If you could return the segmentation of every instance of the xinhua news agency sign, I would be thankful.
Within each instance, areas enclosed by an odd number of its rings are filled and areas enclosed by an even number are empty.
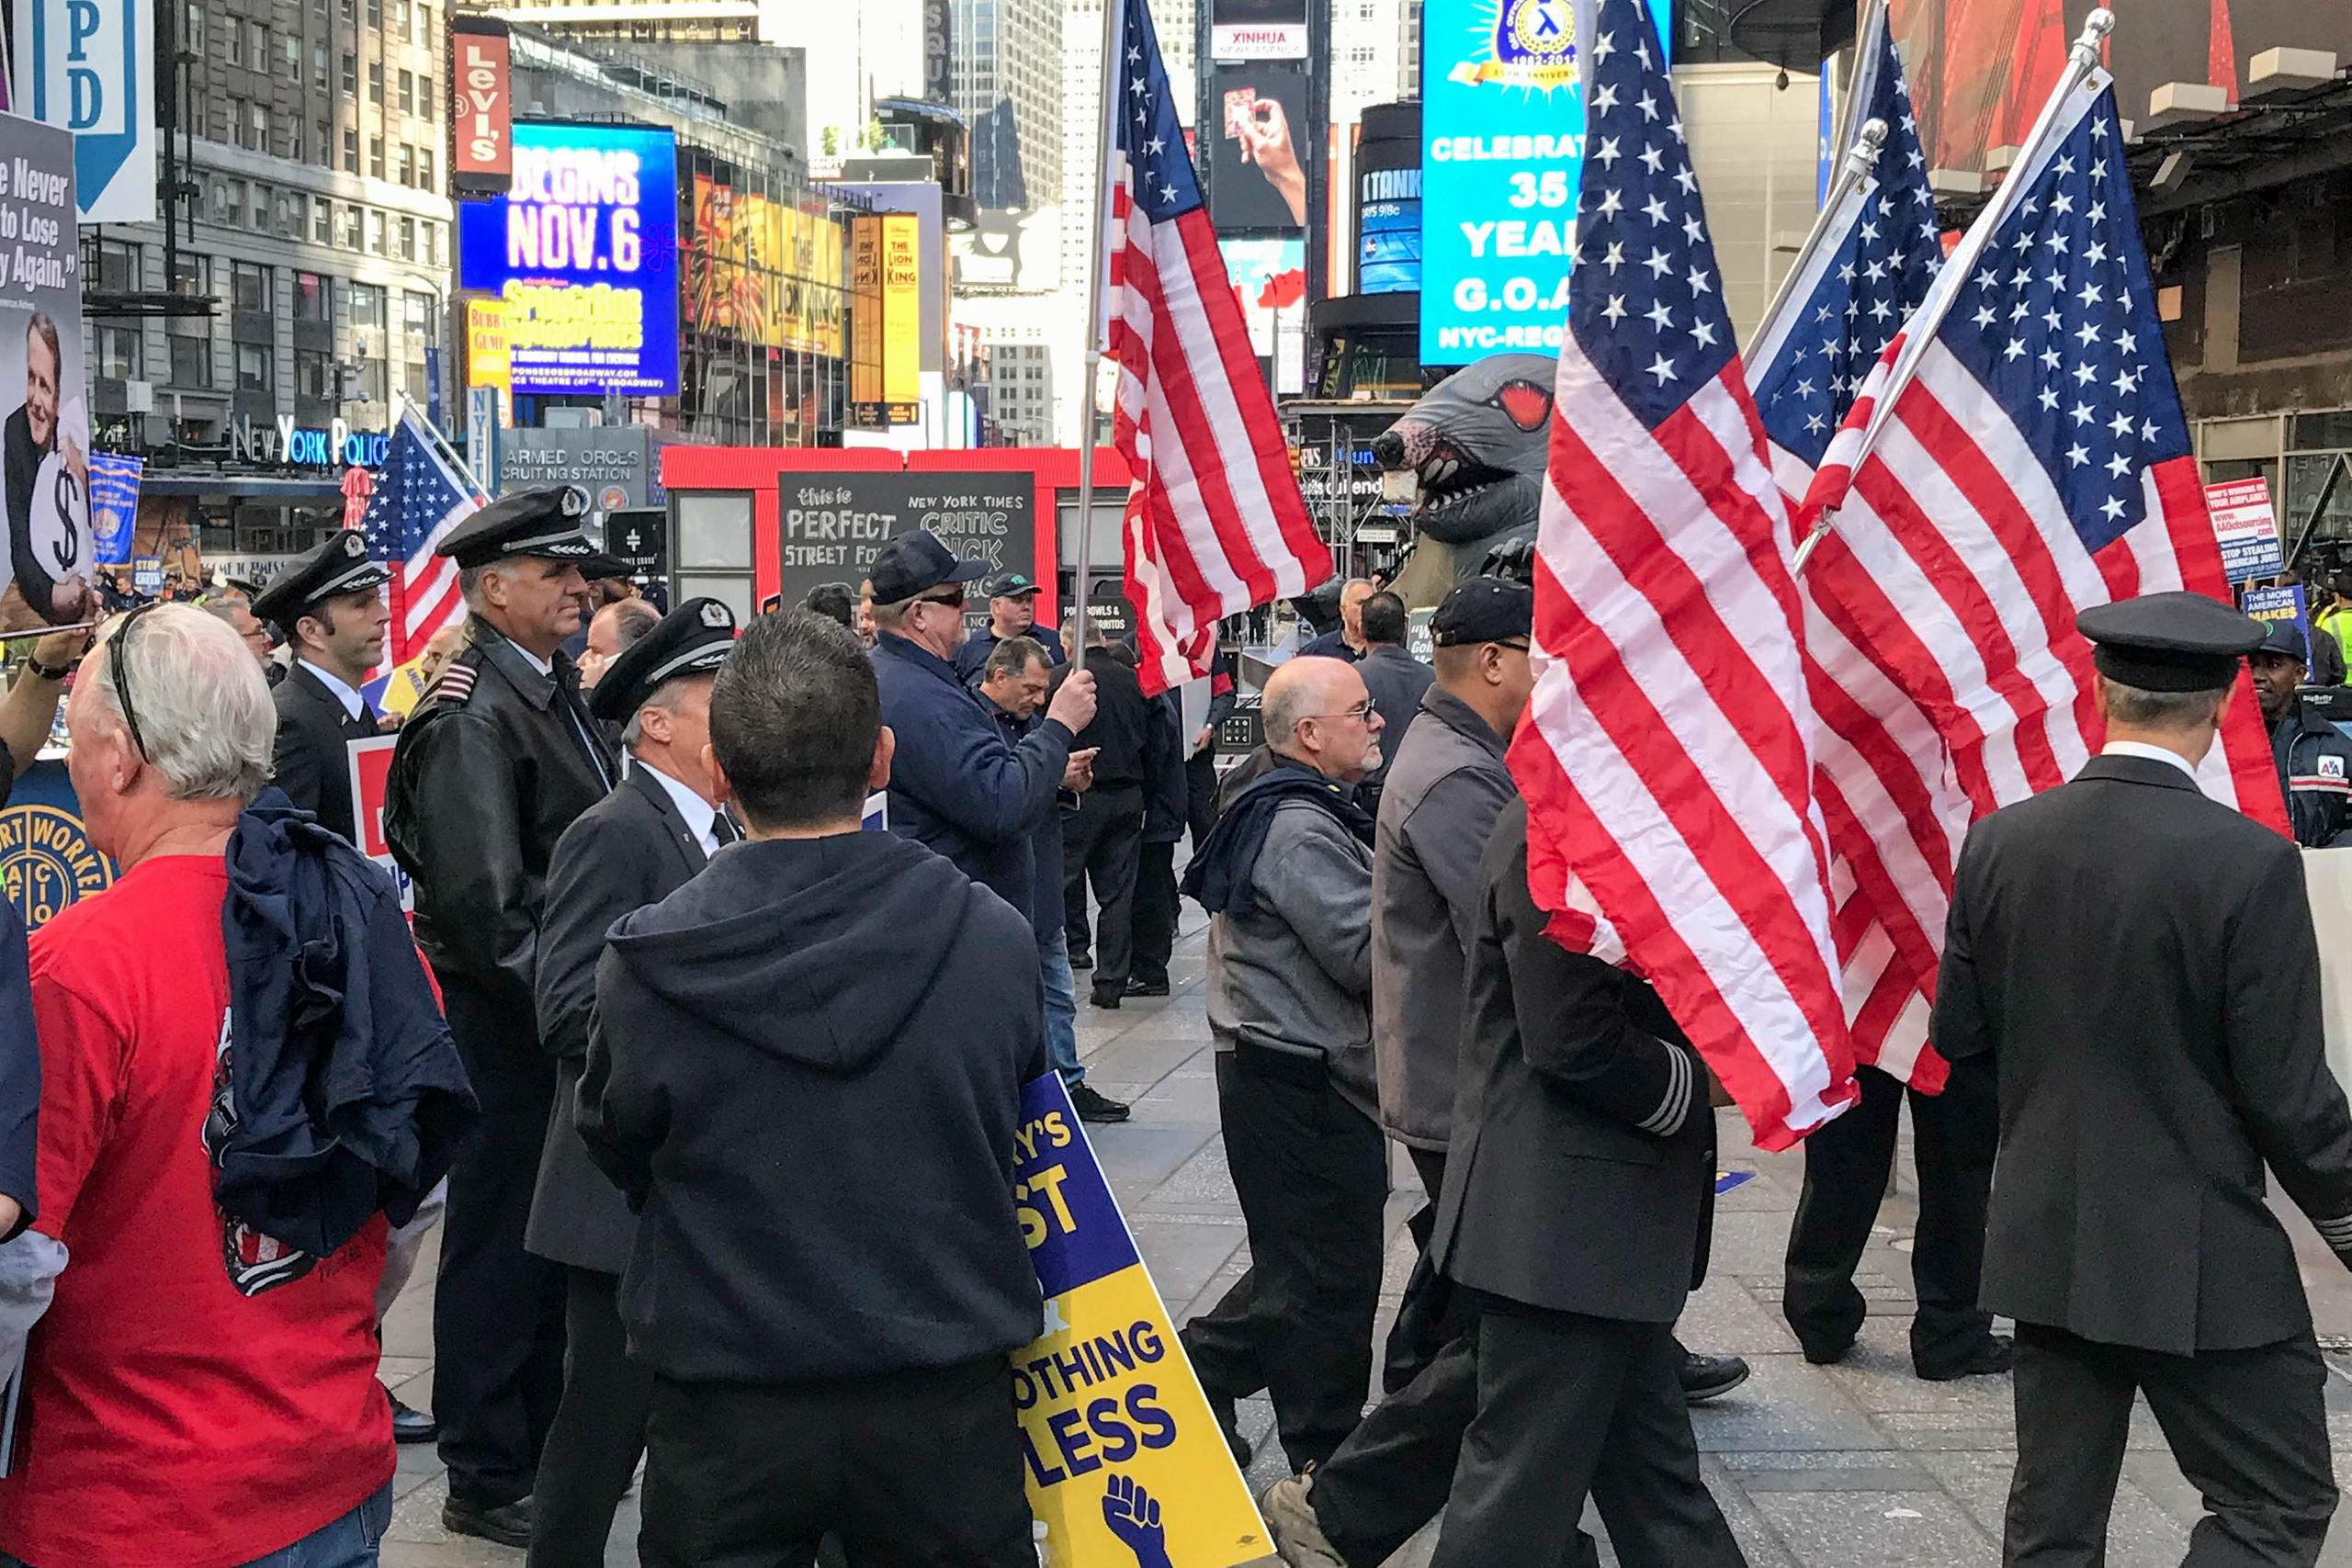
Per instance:
[[[19,0],[14,23],[17,112],[74,135],[74,177],[80,220],[85,223],[145,222],[157,217],[153,7],[151,0]]]

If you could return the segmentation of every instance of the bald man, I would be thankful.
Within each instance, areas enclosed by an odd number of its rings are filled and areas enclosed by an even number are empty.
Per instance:
[[[1363,635],[1361,617],[1363,605],[1375,592],[1375,585],[1367,579],[1351,579],[1341,589],[1339,602],[1340,626],[1320,636],[1302,649],[1299,657],[1332,658],[1353,663],[1363,657],[1366,647]]]
[[[1353,786],[1379,763],[1382,722],[1355,668],[1341,660],[1300,656],[1281,667],[1265,685],[1261,708],[1273,766],[1236,795],[1190,865],[1183,889],[1210,911],[1207,1012],[1216,1045],[1221,1122],[1229,1168],[1248,1227],[1252,1267],[1216,1306],[1184,1327],[1183,1342],[1240,1463],[1250,1453],[1235,1425],[1235,1401],[1268,1390],[1291,1468],[1326,1461],[1358,1420],[1371,1375],[1373,1324],[1380,1284],[1385,1163],[1370,1029],[1372,821],[1353,801]]]

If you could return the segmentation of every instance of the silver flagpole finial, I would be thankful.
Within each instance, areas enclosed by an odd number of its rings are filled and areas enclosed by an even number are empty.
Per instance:
[[[2072,47],[2072,54],[2078,62],[2086,68],[2097,64],[2100,46],[2114,28],[2114,14],[2105,6],[2092,9],[2086,17],[2082,32]]]
[[[1853,145],[1847,152],[1840,175],[1840,184],[1855,184],[1869,176],[1889,132],[1889,127],[1883,119],[1871,118],[1860,127]]]

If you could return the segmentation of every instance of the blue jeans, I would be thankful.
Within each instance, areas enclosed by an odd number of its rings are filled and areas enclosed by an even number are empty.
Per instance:
[[[1077,1005],[1074,973],[1069,960],[1066,932],[1057,928],[1049,938],[1039,941],[1041,996],[1048,1064],[1061,1075],[1066,1085],[1074,1086],[1083,1080],[1084,1071],[1078,1059],[1074,1027]]]
[[[390,1521],[394,1502],[392,1483],[389,1483],[346,1514],[287,1546],[249,1562],[242,1568],[378,1568],[379,1545]],[[0,1568],[29,1568],[18,1560],[0,1552]]]

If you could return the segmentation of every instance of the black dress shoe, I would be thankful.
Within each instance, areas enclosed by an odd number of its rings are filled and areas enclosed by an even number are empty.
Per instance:
[[[1138,998],[1166,998],[1171,993],[1169,982],[1165,978],[1158,980],[1130,979],[1124,991],[1124,996]]]
[[[1115,1010],[1121,1007],[1121,991],[1104,987],[1096,987],[1090,991],[1090,1006],[1099,1009]]]
[[[1093,966],[1093,961],[1090,953],[1071,953],[1069,961],[1072,970],[1091,970]]]
[[[1239,1431],[1235,1399],[1231,1396],[1207,1392],[1207,1400],[1238,1468],[1247,1471],[1254,1453],[1252,1446]]]
[[[425,1443],[435,1441],[438,1434],[437,1422],[429,1415],[408,1406],[386,1386],[385,1391],[390,1408],[392,1430],[397,1444]]]
[[[532,1539],[533,1500],[528,1496],[504,1505],[483,1505],[451,1496],[445,1500],[442,1516],[443,1529],[454,1534],[475,1537],[514,1548],[527,1548]]]
[[[1698,1404],[1721,1396],[1747,1381],[1750,1374],[1749,1364],[1737,1356],[1704,1354],[1685,1349],[1679,1378],[1688,1404]]]
[[[1996,1375],[2011,1371],[2013,1360],[2013,1341],[2008,1336],[1988,1335],[1984,1342],[1968,1356],[1957,1362],[1935,1368],[1917,1367],[1917,1375],[1924,1381],[1942,1382],[1974,1376]]]
[[[1098,1092],[1081,1081],[1069,1087],[1069,1093],[1074,1107],[1082,1122],[1092,1123],[1114,1123],[1128,1121],[1132,1108],[1126,1103],[1113,1100]]]

